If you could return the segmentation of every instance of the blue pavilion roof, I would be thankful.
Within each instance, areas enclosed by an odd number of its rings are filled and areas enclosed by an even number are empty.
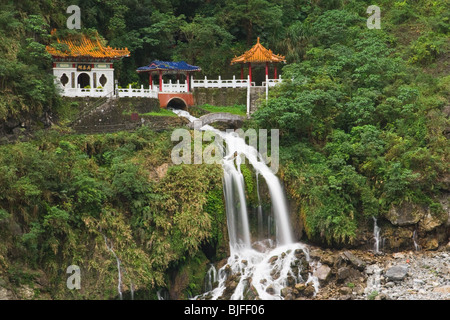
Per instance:
[[[183,71],[185,72],[190,71],[188,72],[195,71],[201,71],[200,67],[187,64],[185,61],[173,62],[161,61],[155,60],[148,65],[146,66],[140,67],[135,71],[140,72],[158,71],[160,70],[168,72],[172,71],[173,72]]]

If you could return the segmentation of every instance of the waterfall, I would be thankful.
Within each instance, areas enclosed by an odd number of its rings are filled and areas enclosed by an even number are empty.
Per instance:
[[[263,215],[261,201],[259,187],[259,175],[257,172],[256,177],[256,186],[258,203],[257,210],[257,215],[258,231],[258,235],[259,239],[262,239],[263,237],[263,223],[264,225],[263,219]]]
[[[414,246],[416,251],[420,251],[421,250],[420,246],[417,241],[418,241],[418,239],[417,230],[414,230],[413,235],[412,237]]]
[[[203,131],[211,131],[221,138],[227,147],[221,149],[224,154],[221,162],[223,169],[223,185],[226,208],[227,225],[230,242],[230,256],[226,264],[218,272],[218,286],[208,293],[210,299],[220,299],[226,294],[230,299],[235,300],[245,299],[250,295],[264,299],[282,299],[281,289],[291,284],[310,282],[317,283],[310,273],[308,279],[304,279],[300,274],[302,268],[297,266],[298,262],[298,252],[304,252],[304,256],[308,257],[306,246],[300,243],[294,243],[285,196],[279,180],[263,160],[261,156],[255,148],[249,145],[236,132],[222,132],[208,125],[198,128]],[[258,239],[252,239],[247,208],[244,177],[241,171],[241,165],[246,158],[254,170],[257,178],[258,213]],[[268,237],[273,224],[276,231],[275,239],[263,239],[263,216],[259,186],[259,175],[266,182],[269,192],[274,219],[267,217]],[[171,110],[176,114],[186,118],[193,122],[197,119],[184,110]],[[296,266],[297,273],[292,271],[293,266]],[[208,283],[208,288],[213,287]]]
[[[213,288],[214,284],[217,280],[217,271],[214,265],[212,264],[211,263],[210,267],[207,272],[205,279],[205,292],[211,291]]]
[[[104,235],[103,235],[107,249],[113,254],[115,258],[117,263],[118,275],[118,292],[120,300],[123,300],[121,288],[122,286],[121,269],[120,264],[121,266],[121,263],[118,257],[112,248],[112,246],[109,246],[107,242],[107,237]]]
[[[374,231],[373,231],[375,243],[374,245],[374,249],[375,253],[380,253],[380,233],[381,229],[377,226],[377,219],[374,217],[372,217],[374,222]]]

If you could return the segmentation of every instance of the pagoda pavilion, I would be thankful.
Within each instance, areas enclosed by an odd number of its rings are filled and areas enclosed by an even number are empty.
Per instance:
[[[62,94],[66,96],[103,96],[114,93],[114,71],[113,62],[129,56],[130,52],[127,48],[117,49],[102,45],[98,33],[91,37],[84,34],[68,36],[63,39],[57,38],[56,43],[51,46],[46,47],[47,51],[52,55],[53,65],[53,73],[56,78],[56,82],[63,91]],[[55,30],[53,30],[51,35],[55,35]]]
[[[258,36],[257,42],[252,48],[240,56],[239,57],[235,56],[231,61],[231,65],[237,64],[241,64],[241,79],[245,78],[244,77],[244,64],[248,64],[250,83],[252,83],[252,65],[259,64],[265,64],[265,74],[267,79],[269,75],[269,63],[274,64],[274,78],[277,79],[277,63],[286,63],[285,56],[278,55],[273,53],[271,49],[270,51],[260,44],[260,39]]]
[[[186,86],[186,92],[190,92],[190,76],[193,72],[197,72],[201,71],[201,67],[190,65],[183,61],[173,62],[154,60],[148,66],[139,67],[136,71],[139,73],[148,73],[149,79],[149,86],[152,91],[153,89],[153,75],[158,73],[159,81],[159,90],[160,92],[164,91],[163,84],[163,75],[176,75],[178,81],[181,74],[185,76]]]

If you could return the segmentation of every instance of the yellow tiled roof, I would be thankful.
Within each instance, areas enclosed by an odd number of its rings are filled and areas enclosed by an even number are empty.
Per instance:
[[[252,62],[254,63],[273,62],[286,62],[285,56],[277,55],[272,52],[272,51],[267,49],[260,44],[260,40],[258,36],[257,43],[253,47],[242,55],[238,57],[232,58],[231,64]]]
[[[47,46],[46,49],[53,57],[79,57],[102,58],[117,59],[129,56],[131,52],[126,48],[118,49],[112,48],[109,46],[105,47],[101,44],[98,36],[94,39],[89,39],[86,35],[82,35],[80,40],[76,40],[71,38],[61,39],[57,39],[57,44],[64,44],[68,46],[68,50],[64,51],[59,50],[51,46]],[[53,30],[52,34],[55,32]]]

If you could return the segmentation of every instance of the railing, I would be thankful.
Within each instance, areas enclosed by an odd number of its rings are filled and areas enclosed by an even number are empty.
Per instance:
[[[188,87],[186,83],[187,82],[181,83],[180,83],[178,79],[177,82],[172,83],[172,82],[170,79],[169,82],[164,82],[163,84],[163,88],[161,92],[165,92],[163,93],[170,92],[188,92]],[[159,90],[159,86],[154,86],[154,88],[156,87],[158,91]]]
[[[117,90],[117,94],[119,98],[122,97],[139,97],[154,98],[158,98],[158,92],[154,90],[156,89],[150,90],[152,89],[145,89],[141,84],[141,88],[137,89],[138,88],[132,88],[131,85],[126,89],[122,88],[118,88]]]
[[[64,88],[63,90],[63,94],[64,96],[73,97],[104,97],[107,93],[106,89],[104,88]]]
[[[192,82],[192,88],[232,88],[247,87],[248,85],[248,79],[236,79],[234,75],[232,80],[222,80],[220,76],[219,75],[218,79],[213,80],[209,79],[205,76],[205,78],[200,80],[201,79],[192,79],[191,84]],[[255,84],[253,81],[252,83],[253,87]]]
[[[281,77],[281,76],[277,79],[267,79],[267,82],[265,80],[262,84],[262,86],[266,87],[266,82],[267,84],[268,82],[268,87],[273,87],[277,85],[278,84],[282,83],[283,81]]]
[[[159,91],[159,86],[155,82],[152,88],[146,89],[142,86],[139,88],[132,88],[131,85],[127,88],[116,88],[116,97],[135,97],[158,98],[159,92],[166,93],[188,92],[188,85],[185,81],[182,84],[178,79],[175,83],[170,80],[162,84],[162,91]],[[206,77],[203,79],[195,79],[191,78],[191,88],[244,88],[249,87],[249,79],[237,79],[233,75],[233,79],[225,80],[223,81],[219,75],[218,79],[209,79]],[[63,88],[62,95],[69,97],[104,97],[107,93],[105,88]],[[273,87],[282,82],[281,76],[277,79],[267,79],[262,83],[263,87]],[[251,86],[255,87],[255,82],[251,82]]]

